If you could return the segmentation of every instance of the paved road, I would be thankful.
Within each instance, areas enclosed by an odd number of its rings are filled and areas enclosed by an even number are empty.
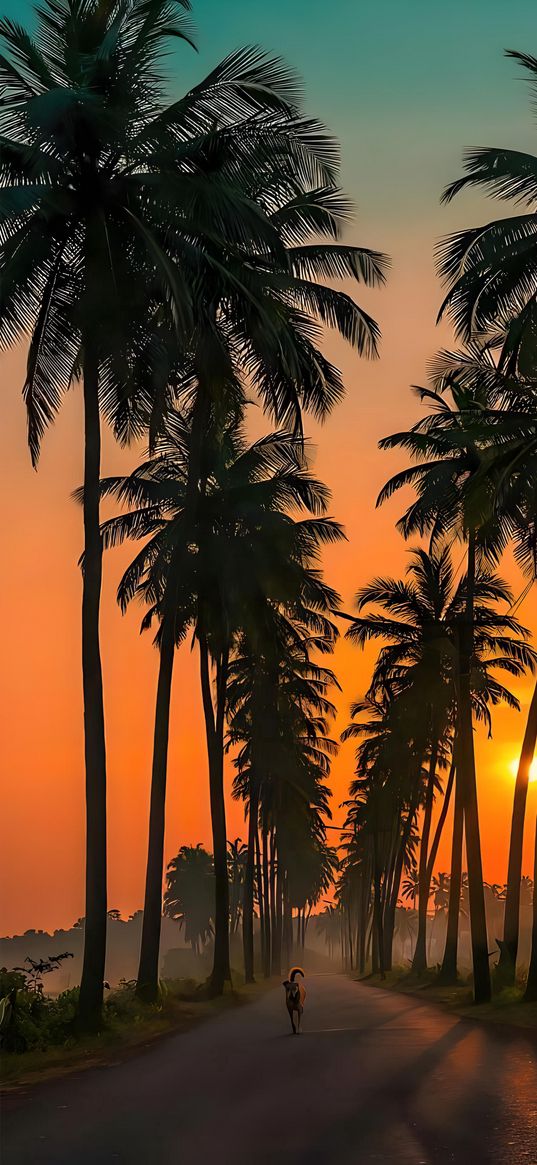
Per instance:
[[[310,976],[303,1035],[289,1036],[282,989],[276,988],[252,1004],[209,1021],[190,1032],[166,1039],[127,1062],[78,1074],[8,1098],[4,1106],[2,1165],[206,1165],[407,1165],[537,1165],[537,1044],[522,1036],[493,1031],[450,1016],[415,999],[365,987],[335,975]]]

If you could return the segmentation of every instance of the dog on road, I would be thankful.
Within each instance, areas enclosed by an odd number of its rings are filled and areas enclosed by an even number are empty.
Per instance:
[[[289,973],[289,977],[283,984],[286,994],[286,1005],[291,1022],[293,1034],[300,1034],[301,1022],[306,994],[303,984],[295,981],[295,977],[299,975],[304,979],[304,973],[301,967],[296,966],[291,969]]]

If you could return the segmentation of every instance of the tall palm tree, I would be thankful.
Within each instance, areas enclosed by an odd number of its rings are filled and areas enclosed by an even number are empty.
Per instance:
[[[99,524],[100,409],[123,440],[138,432],[148,419],[159,429],[168,382],[166,348],[159,336],[162,316],[173,319],[174,348],[195,349],[195,321],[207,322],[215,303],[193,308],[197,289],[227,280],[230,304],[238,288],[250,301],[249,334],[254,335],[253,320],[276,350],[275,304],[266,312],[234,270],[236,254],[249,249],[252,281],[265,256],[291,274],[290,260],[282,251],[280,234],[300,245],[307,221],[333,237],[337,213],[347,213],[333,184],[334,150],[321,127],[298,114],[299,85],[284,65],[248,48],[231,55],[183,99],[167,105],[160,68],[170,37],[191,41],[187,0],[126,0],[46,0],[38,10],[34,36],[12,20],[0,21],[4,55],[0,56],[2,153],[0,341],[6,345],[31,332],[25,391],[32,458],[36,461],[44,429],[53,421],[69,384],[80,377],[83,385],[85,437],[84,498],[83,659],[87,817],[86,940],[80,999],[81,1019],[96,1024],[102,999],[106,911],[106,772],[102,682],[98,632],[102,558]],[[304,257],[298,245],[292,266],[298,277],[291,297],[339,326],[363,349],[376,346],[376,325],[347,298],[320,293],[304,276],[306,268],[357,275],[370,282],[382,277],[382,257],[335,245]],[[252,199],[252,189],[270,157],[272,183],[285,171],[288,210],[273,224],[266,206]],[[315,400],[315,384],[326,383],[333,398],[341,390],[337,375],[325,361],[307,383]],[[281,396],[274,369],[266,390],[274,404]],[[257,351],[244,346],[245,357],[254,365]],[[311,344],[302,326],[302,350]],[[291,291],[283,286],[280,296],[288,302]]]
[[[5,345],[31,332],[25,392],[32,459],[36,461],[43,430],[51,423],[72,380],[83,379],[85,438],[84,477],[84,561],[82,626],[87,817],[86,937],[80,999],[81,1020],[97,1023],[102,998],[106,913],[106,759],[99,635],[102,548],[99,533],[100,405],[122,439],[139,430],[132,376],[133,334],[147,317],[148,300],[169,304],[183,337],[191,327],[191,296],[177,255],[197,265],[197,276],[204,264],[203,236],[216,222],[237,224],[237,200],[225,200],[226,189],[193,168],[192,152],[176,150],[186,125],[191,139],[213,127],[214,112],[227,101],[232,109],[237,98],[250,113],[261,104],[255,57],[229,62],[224,86],[213,85],[166,109],[159,72],[168,37],[191,39],[184,15],[188,0],[147,5],[140,0],[83,4],[75,0],[48,2],[38,11],[35,35],[7,18],[0,23],[4,54],[0,59],[3,89],[0,117],[2,128],[2,287],[0,301],[0,338]],[[281,70],[265,77],[271,108],[289,107],[293,86]],[[270,232],[262,214],[252,236],[258,241]],[[176,217],[179,230],[170,237],[169,221]],[[255,217],[244,198],[245,220]]]
[[[501,524],[514,546],[515,557],[529,579],[526,594],[537,573],[537,400],[536,382],[531,376],[523,378],[500,366],[489,348],[471,343],[463,352],[442,352],[432,366],[433,382],[440,392],[454,382],[480,393],[483,404],[479,418],[481,465],[476,481],[477,491],[481,493],[486,482],[491,512]],[[537,690],[533,690],[515,784],[511,828],[503,939],[501,946],[499,973],[504,983],[513,985],[515,978],[520,920],[520,894],[524,827],[530,772],[537,739]],[[460,416],[462,429],[466,418]]]
[[[451,235],[443,239],[438,249],[438,268],[449,289],[439,314],[449,313],[458,335],[466,341],[476,339],[491,340],[500,350],[500,363],[504,368],[524,374],[536,375],[534,334],[537,321],[537,284],[535,272],[535,260],[537,252],[537,215],[535,211],[535,197],[537,189],[537,157],[527,152],[495,147],[480,147],[467,150],[464,156],[464,174],[444,190],[443,201],[448,202],[466,188],[484,189],[492,198],[524,205],[524,210]],[[537,77],[537,58],[527,53],[507,51],[507,57],[515,60],[529,72],[532,91]]]
[[[239,837],[234,840],[228,840],[228,874],[230,890],[230,926],[231,936],[236,934],[244,907],[244,886],[247,851],[247,847]]]
[[[486,386],[468,386],[453,379],[449,384],[451,399],[434,390],[419,390],[421,398],[432,405],[430,413],[407,433],[396,434],[381,442],[382,448],[404,446],[410,450],[417,464],[393,477],[381,493],[380,501],[405,484],[413,484],[418,496],[399,523],[405,534],[430,531],[434,541],[447,535],[456,535],[465,539],[467,564],[465,591],[465,608],[458,629],[457,778],[462,787],[467,846],[474,973],[474,990],[476,1001],[486,1001],[490,996],[490,981],[472,725],[471,671],[474,648],[474,614],[477,553],[496,558],[506,542],[506,529],[492,503],[494,487],[489,478],[481,472],[486,444],[482,432],[483,413],[489,407]]]
[[[351,783],[346,822],[348,847],[347,862],[350,870],[357,866],[360,881],[358,938],[360,942],[359,965],[362,970],[365,962],[364,930],[367,924],[366,899],[372,908],[371,930],[373,966],[382,973],[391,967],[392,946],[397,904],[403,869],[413,868],[416,837],[414,827],[417,810],[423,804],[424,770],[422,765],[423,741],[421,732],[416,735],[417,718],[411,715],[412,703],[386,679],[380,692],[369,691],[364,700],[354,703],[351,708],[352,723],[342,732],[342,739],[359,739],[356,755],[356,779]]]
[[[4,54],[0,58],[3,92],[0,114],[2,133],[2,222],[0,320],[1,341],[7,345],[29,331],[31,336],[24,392],[28,410],[28,436],[34,464],[45,427],[53,420],[67,388],[75,378],[82,378],[84,405],[84,553],[82,629],[87,825],[85,946],[80,997],[80,1019],[87,1024],[97,1023],[102,999],[106,929],[106,761],[99,632],[102,546],[99,533],[100,403],[120,432],[125,433],[125,417],[119,418],[119,400],[129,394],[114,356],[126,346],[127,316],[141,314],[138,290],[143,271],[158,286],[163,297],[171,295],[170,279],[161,260],[162,204],[157,192],[149,193],[148,170],[136,138],[156,111],[150,93],[156,79],[161,51],[164,4],[148,20],[141,2],[121,9],[115,4],[46,3],[38,12],[35,36],[7,18],[0,22]],[[179,4],[175,11],[167,11],[172,36],[189,37]],[[177,311],[185,310],[184,295],[177,298]],[[155,170],[159,169],[159,143],[156,138]]]
[[[144,925],[139,973],[139,990],[147,997],[154,996],[158,986],[158,951],[160,927],[166,768],[170,699],[175,649],[192,625],[198,638],[212,797],[216,889],[214,990],[220,990],[229,974],[227,847],[223,788],[224,724],[228,661],[235,635],[241,630],[253,635],[267,602],[297,601],[303,593],[314,610],[321,598],[334,604],[337,598],[331,591],[327,598],[313,571],[306,590],[302,564],[315,563],[318,545],[342,536],[338,525],[325,517],[327,491],[309,475],[301,440],[286,433],[276,433],[249,446],[234,419],[217,443],[206,433],[206,478],[204,495],[194,515],[189,504],[190,445],[193,426],[176,414],[168,418],[166,434],[156,439],[155,454],[128,477],[104,479],[100,490],[132,508],[102,525],[103,545],[112,547],[131,537],[147,539],[124,576],[117,594],[123,609],[136,595],[149,606],[142,627],[148,627],[157,618],[160,661],[155,724],[151,814]],[[210,660],[215,659],[218,677],[215,703],[211,687]],[[317,515],[306,519],[291,518],[292,507]]]
[[[319,814],[327,812],[326,787],[321,783],[327,777],[333,744],[326,735],[328,720],[335,712],[325,693],[335,681],[332,671],[311,662],[310,650],[331,651],[337,630],[321,610],[332,611],[338,599],[305,564],[302,593],[290,604],[270,605],[264,621],[260,619],[253,634],[242,635],[231,666],[228,693],[229,740],[242,745],[235,761],[237,772],[233,793],[247,804],[249,828],[243,927],[245,970],[247,981],[254,980],[253,917],[253,874],[255,839],[260,824],[265,840],[271,835],[278,876],[275,891],[277,932],[272,934],[270,911],[264,911],[263,949],[265,971],[278,969],[282,936],[278,913],[282,899],[289,925],[291,909],[289,855],[306,836],[324,840],[324,831]],[[303,600],[311,600],[314,583],[315,606],[308,606]]]
[[[359,610],[374,603],[373,612],[355,618],[346,635],[361,646],[371,639],[384,641],[375,667],[371,687],[373,695],[388,683],[402,685],[403,700],[399,700],[399,714],[405,717],[407,740],[412,738],[428,768],[420,845],[418,933],[412,968],[419,973],[425,969],[427,912],[435,859],[454,781],[455,767],[453,757],[446,787],[446,796],[435,834],[431,839],[433,802],[438,782],[437,769],[447,763],[456,709],[456,674],[454,666],[458,627],[465,602],[465,578],[456,587],[449,547],[433,548],[428,552],[422,549],[414,550],[405,580],[378,579],[360,591],[357,597]],[[476,572],[474,614],[474,643],[471,684],[474,717],[485,720],[490,729],[489,707],[503,699],[518,706],[510,694],[490,670],[495,666],[516,674],[533,663],[533,653],[523,642],[528,633],[518,622],[495,611],[490,603],[509,602],[512,596],[502,580],[488,571],[481,569]]]
[[[419,861],[419,925],[413,967],[419,974],[426,968],[426,938],[427,910],[430,892],[429,859],[430,836],[438,767],[443,763],[444,739],[447,731],[451,696],[449,673],[452,656],[452,646],[446,626],[446,616],[452,597],[453,578],[449,550],[445,547],[437,551],[414,550],[407,580],[378,579],[360,591],[356,599],[359,610],[372,603],[381,606],[386,615],[375,613],[357,618],[348,629],[347,636],[362,646],[370,638],[385,637],[389,642],[381,651],[372,685],[373,692],[397,671],[397,679],[410,685],[411,690],[406,699],[418,709],[421,726],[414,735],[422,738],[419,746],[423,763],[427,757],[428,775],[426,786]]]
[[[532,934],[530,962],[526,987],[524,998],[526,1002],[535,1002],[537,999],[537,822],[536,820],[535,831],[534,864],[533,877],[533,896],[532,919]]]

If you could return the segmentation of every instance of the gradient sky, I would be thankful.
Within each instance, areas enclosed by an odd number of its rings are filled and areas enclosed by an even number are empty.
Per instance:
[[[399,464],[397,456],[377,452],[377,438],[414,420],[417,410],[408,385],[423,382],[427,358],[450,336],[433,325],[441,293],[434,277],[432,251],[439,234],[486,219],[493,214],[482,198],[466,195],[446,210],[438,204],[444,183],[458,175],[463,146],[502,144],[536,151],[535,130],[526,88],[514,63],[502,57],[504,47],[537,52],[535,5],[526,0],[452,0],[448,6],[423,0],[335,0],[329,7],[319,1],[198,0],[194,13],[200,48],[198,56],[185,47],[173,60],[173,87],[183,91],[233,48],[253,42],[287,58],[305,77],[307,110],[325,121],[341,140],[344,184],[357,203],[357,220],[348,237],[390,253],[394,265],[387,291],[359,296],[383,326],[382,358],[375,366],[358,360],[342,345],[330,340],[329,353],[344,370],[348,397],[322,430],[308,426],[317,450],[316,470],[333,489],[333,514],[345,523],[349,542],[326,555],[327,576],[351,605],[353,593],[376,573],[401,571],[407,550],[392,526],[402,507],[399,498],[377,514],[373,506],[380,485]],[[0,603],[4,626],[4,666],[1,679],[3,800],[1,818],[2,906],[0,934],[67,925],[83,913],[84,838],[79,556],[82,536],[80,512],[69,496],[82,478],[82,424],[80,394],[74,391],[45,441],[38,474],[32,472],[25,444],[25,419],[21,396],[25,355],[17,350],[1,357],[5,422],[0,433],[3,515]],[[142,905],[152,726],[157,657],[148,637],[138,637],[139,610],[120,617],[114,593],[129,552],[118,551],[106,557],[102,625],[109,774],[110,905],[128,913]],[[181,843],[209,842],[207,776],[194,659],[182,651],[174,684],[166,846],[167,861]],[[511,767],[523,728],[523,718],[503,710],[496,715],[494,742],[479,741],[478,754],[485,877],[504,882],[513,784]],[[344,644],[337,650],[336,667],[343,686],[338,729],[346,723],[348,704],[365,690],[371,659]],[[335,821],[353,769],[352,745],[346,745],[333,768]],[[105,435],[103,473],[122,471],[134,463],[134,452],[120,452]],[[228,834],[245,836],[240,806],[230,805]],[[537,628],[537,607],[533,593],[522,608],[521,619]],[[21,19],[29,4],[3,0],[1,13]],[[524,585],[509,562],[504,568],[516,591]],[[530,792],[530,818],[535,818],[537,783]],[[447,845],[443,845],[439,868],[448,867]],[[518,688],[526,709],[530,684]],[[530,836],[524,866],[530,872]]]

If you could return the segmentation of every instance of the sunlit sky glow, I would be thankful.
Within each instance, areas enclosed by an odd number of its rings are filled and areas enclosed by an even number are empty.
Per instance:
[[[324,428],[307,425],[317,451],[316,470],[333,489],[332,513],[345,524],[349,542],[331,549],[325,560],[328,580],[341,590],[347,610],[357,589],[376,573],[399,572],[405,565],[405,546],[393,527],[402,505],[398,497],[380,512],[373,510],[379,487],[399,465],[398,454],[380,454],[375,446],[381,435],[412,422],[417,412],[408,385],[423,382],[427,360],[450,336],[433,325],[441,294],[433,270],[433,244],[441,233],[490,218],[493,212],[479,196],[465,196],[444,209],[438,199],[444,184],[458,175],[463,146],[495,144],[536,150],[537,140],[527,92],[513,63],[501,57],[504,47],[537,52],[537,21],[531,0],[454,0],[448,5],[432,5],[426,0],[338,0],[328,8],[318,0],[275,0],[269,5],[243,0],[202,0],[194,7],[201,51],[197,56],[185,48],[173,58],[173,87],[180,92],[237,45],[255,42],[284,55],[305,77],[308,111],[324,119],[341,139],[345,185],[357,202],[358,217],[349,237],[392,254],[393,273],[385,293],[360,293],[361,302],[382,323],[382,358],[375,367],[356,360],[342,344],[329,340],[329,354],[342,365],[348,397]],[[4,407],[0,443],[3,507],[1,602],[4,626],[2,769],[7,777],[1,812],[3,897],[0,933],[68,924],[83,913],[83,770],[81,680],[79,659],[81,515],[70,495],[82,478],[81,397],[73,391],[55,428],[46,437],[38,474],[31,470],[25,444],[25,420],[22,402],[23,352],[13,352],[1,357]],[[139,610],[120,617],[114,593],[128,554],[118,550],[106,558],[102,622],[109,771],[110,906],[129,912],[142,905],[152,725],[157,658],[148,638],[138,636]],[[169,859],[181,843],[209,842],[207,781],[195,663],[187,648],[182,654],[174,685],[166,855]],[[478,758],[485,878],[504,882],[513,785],[512,777],[523,729],[523,717],[504,709],[494,713],[494,741],[478,740]],[[343,686],[337,731],[346,724],[349,702],[363,693],[372,658],[342,643],[334,663]],[[352,745],[346,745],[334,767],[333,817],[337,823],[353,766]],[[105,435],[103,473],[131,468],[136,455],[119,451]],[[245,835],[240,807],[232,804],[229,815],[229,836]],[[531,593],[519,614],[524,622],[537,627],[535,593]],[[30,6],[18,0],[3,0],[2,11],[21,20]],[[511,561],[504,568],[517,594],[524,586]],[[531,687],[530,679],[516,687],[526,713]],[[441,847],[439,867],[449,867],[448,840]],[[529,873],[532,838],[528,835],[524,870]]]

